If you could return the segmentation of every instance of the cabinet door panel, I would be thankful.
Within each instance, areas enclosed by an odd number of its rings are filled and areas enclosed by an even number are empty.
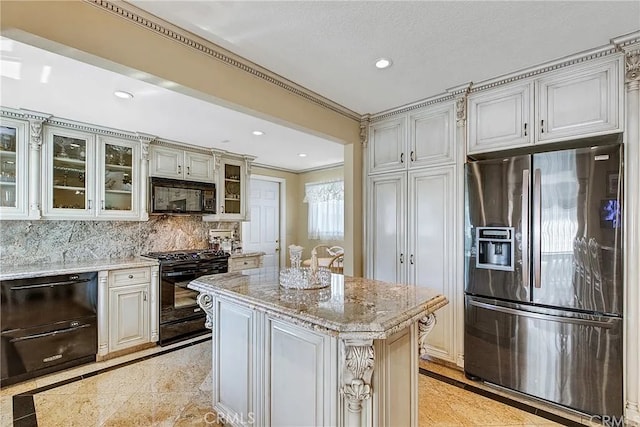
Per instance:
[[[28,215],[28,187],[29,183],[28,166],[28,122],[21,121],[0,117],[0,219],[26,219]]]
[[[183,169],[184,151],[155,146],[151,146],[150,149],[150,176],[167,177],[165,178],[181,179],[183,176]]]
[[[411,114],[409,118],[409,134],[410,148],[409,157],[410,167],[417,167],[454,162],[456,157],[455,134],[455,103],[450,103],[442,105],[430,106],[423,111]]]
[[[254,354],[255,344],[253,340],[255,336],[254,328],[254,311],[243,306],[224,300],[218,300],[214,325],[214,350],[216,354],[213,359],[218,365],[213,367],[214,383],[213,398],[215,407],[223,408],[227,413],[249,414],[253,412],[253,403],[252,394],[256,384],[254,364]]]
[[[185,152],[185,168],[184,172],[186,180],[193,180],[210,182],[214,182],[214,171],[213,156],[209,155]]]
[[[368,239],[367,272],[369,278],[392,282],[401,282],[405,281],[404,272],[404,266],[406,261],[405,246],[405,219],[406,213],[405,209],[406,191],[406,173],[399,173],[370,177],[368,185],[369,191]]]
[[[605,133],[621,131],[618,110],[621,87],[619,83],[619,60],[594,66],[576,66],[553,75],[541,79],[537,82],[538,104],[539,115],[537,136],[539,141],[546,141],[590,136]]]
[[[97,203],[95,189],[95,135],[62,128],[45,127],[43,190],[43,216],[50,218],[83,218],[88,219],[94,217]]]
[[[455,257],[456,225],[455,173],[456,165],[409,173],[409,224],[408,229],[409,243],[408,247],[409,259],[409,282],[418,286],[426,286],[436,290],[454,302]],[[439,358],[451,361],[455,361],[454,348],[455,337],[454,330],[454,321],[452,305],[447,305],[437,313],[438,323],[428,337],[429,350],[430,354]]]
[[[140,162],[139,144],[128,141],[99,136],[97,159],[99,168],[98,185],[98,198],[97,213],[99,217],[119,219],[130,218],[137,218],[139,214],[140,172],[139,166]]]
[[[134,285],[115,288],[109,290],[110,299],[109,304],[109,312],[110,326],[109,331],[110,341],[109,350],[114,351],[149,342],[149,326],[148,297],[149,283],[146,284]]]
[[[533,83],[528,83],[505,87],[497,90],[491,90],[470,95],[469,100],[469,143],[468,150],[469,154],[524,146],[533,143],[533,133],[531,128],[533,107],[532,103]]]
[[[405,118],[397,118],[397,119],[381,121],[370,126],[369,141],[369,173],[404,169],[408,159],[405,152],[406,142],[406,122]]]
[[[334,425],[335,421],[328,419],[331,415],[322,411],[323,407],[329,409],[334,404],[330,400],[330,389],[327,385],[332,373],[328,372],[329,360],[325,342],[330,338],[304,328],[299,327],[273,319],[268,319],[268,354],[269,362],[267,366],[268,383],[268,393],[271,397],[268,409],[269,425],[276,426],[292,425],[299,426],[321,426]]]

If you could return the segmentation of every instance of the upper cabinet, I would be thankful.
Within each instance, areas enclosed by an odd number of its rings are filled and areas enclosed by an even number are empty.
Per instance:
[[[29,122],[10,119],[11,118],[0,117],[0,219],[12,219],[25,218],[28,213],[28,138],[27,131]]]
[[[544,77],[536,81],[538,121],[539,125],[536,130],[536,137],[538,141],[549,141],[569,138],[579,136],[587,136],[622,131],[622,118],[620,104],[623,98],[622,72],[623,68],[621,60],[608,61],[603,63],[584,65]]]
[[[453,101],[437,103],[413,110],[408,113],[374,123],[370,126],[368,147],[369,159],[369,173],[375,173],[401,170],[446,163],[451,163],[455,161],[456,153],[455,138],[455,105]]]
[[[139,144],[130,141],[104,137],[89,133],[51,126],[47,126],[44,131],[42,191],[43,199],[43,217],[61,219],[140,219],[141,205],[139,197],[142,180],[140,176],[140,153]]]
[[[150,176],[206,182],[215,182],[214,160],[213,156],[208,154],[194,152],[162,146],[152,145],[150,148]]]
[[[251,164],[254,157],[231,155],[229,152],[224,154],[215,154],[219,160],[219,165],[217,168],[217,199],[218,205],[216,209],[216,214],[203,216],[203,220],[208,221],[249,221],[248,203],[247,203]]]
[[[526,82],[513,85],[508,85],[495,90],[480,92],[469,96],[469,153],[508,148],[533,144],[533,133],[531,129],[533,118],[533,82]]]
[[[621,103],[623,99],[622,70],[621,55],[574,65],[546,74],[542,77],[469,94],[468,154],[472,154],[528,146],[532,144],[554,142],[618,132],[623,130]]]

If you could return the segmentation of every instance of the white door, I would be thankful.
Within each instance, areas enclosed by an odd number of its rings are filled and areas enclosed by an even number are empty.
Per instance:
[[[280,183],[251,177],[249,184],[249,196],[248,201],[251,221],[243,222],[242,229],[243,251],[247,252],[260,251],[265,252],[263,267],[279,267],[280,223]]]

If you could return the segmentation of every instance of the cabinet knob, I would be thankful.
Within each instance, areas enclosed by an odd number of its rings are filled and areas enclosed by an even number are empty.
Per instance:
[[[187,166],[186,171],[187,169],[187,175],[190,175],[190,166]]]
[[[400,262],[401,264],[404,263],[404,254],[401,253],[400,256]]]
[[[527,123],[524,123],[524,136],[527,136],[528,135],[527,128]]]
[[[244,265],[247,265],[248,264],[247,261],[244,261]]]
[[[129,274],[128,277],[129,279],[133,279],[134,276],[131,274]]]
[[[181,169],[181,165],[178,165],[177,168],[177,173],[180,174],[182,173]]]
[[[92,202],[90,198],[89,200],[88,198],[87,203],[88,201],[87,206],[87,210],[91,210],[92,207],[91,206],[92,203],[90,202]]]
[[[410,159],[412,162],[415,161],[414,156],[414,151],[411,151],[410,154]]]
[[[400,161],[403,165],[404,161],[404,153],[401,153],[400,160]]]
[[[544,133],[544,119],[542,119],[541,122],[541,133]]]

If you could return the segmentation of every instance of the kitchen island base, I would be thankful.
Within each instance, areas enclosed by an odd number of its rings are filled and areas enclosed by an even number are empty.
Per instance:
[[[339,332],[298,316],[292,316],[215,292],[206,293],[204,287],[195,285],[200,290],[199,303],[207,314],[207,325],[213,332],[213,408],[228,424],[236,426],[353,426],[358,427],[389,426],[418,426],[418,357],[425,352],[425,338],[435,324],[434,310],[447,303],[443,296],[433,299],[433,306],[403,320],[384,331]]]

